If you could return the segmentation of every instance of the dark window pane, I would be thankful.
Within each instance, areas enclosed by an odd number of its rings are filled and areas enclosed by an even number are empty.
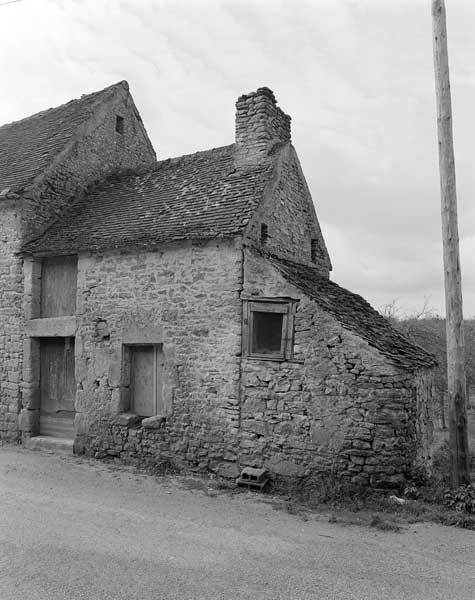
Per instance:
[[[124,130],[124,118],[118,115],[116,117],[116,126],[115,128],[117,133],[122,134],[123,134]]]
[[[283,319],[284,315],[281,313],[262,312],[252,311],[252,345],[251,352],[254,354],[281,354],[282,331]]]
[[[269,238],[268,228],[267,224],[263,223],[261,223],[261,227],[260,240],[261,245],[265,245],[267,242]]]

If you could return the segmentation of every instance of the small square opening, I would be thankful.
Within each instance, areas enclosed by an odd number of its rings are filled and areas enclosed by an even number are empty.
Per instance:
[[[295,300],[280,299],[244,300],[243,325],[243,352],[245,356],[252,358],[258,358],[270,360],[287,360],[292,358],[293,336],[293,318]]]

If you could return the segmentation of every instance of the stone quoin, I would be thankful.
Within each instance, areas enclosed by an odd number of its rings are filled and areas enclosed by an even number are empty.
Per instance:
[[[277,105],[273,92],[265,87],[237,99],[235,144],[158,162],[125,81],[108,88],[0,128],[0,312],[0,438],[6,442],[24,442],[37,435],[71,438],[77,453],[139,461],[167,461],[179,468],[197,470],[234,478],[246,467],[265,468],[275,481],[329,474],[353,483],[378,487],[402,484],[415,468],[429,466],[434,358],[404,338],[362,298],[330,281],[331,262],[306,182],[291,140],[290,118]]]

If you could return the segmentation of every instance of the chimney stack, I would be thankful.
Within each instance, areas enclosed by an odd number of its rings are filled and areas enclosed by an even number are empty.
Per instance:
[[[284,144],[291,141],[291,117],[285,114],[278,106],[273,92],[268,87],[262,87],[256,91],[239,97],[236,104],[236,142],[235,161],[237,166],[256,164],[265,160],[274,146],[279,143]]]

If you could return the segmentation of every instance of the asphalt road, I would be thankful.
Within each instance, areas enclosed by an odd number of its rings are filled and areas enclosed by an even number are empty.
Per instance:
[[[136,474],[131,470],[115,469],[98,462],[50,455],[4,446],[0,451],[0,600],[169,600],[314,599],[323,600],[474,599],[475,595],[475,533],[452,528],[418,524],[399,533],[383,532],[361,527],[332,524],[315,515],[304,521],[298,516],[279,511],[253,493],[208,495],[180,479],[160,479]]]

